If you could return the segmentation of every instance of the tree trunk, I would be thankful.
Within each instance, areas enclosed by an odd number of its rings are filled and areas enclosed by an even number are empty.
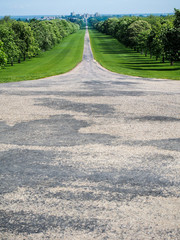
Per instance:
[[[147,49],[145,52],[145,57],[147,57]]]
[[[18,62],[19,63],[21,63],[21,59],[19,57]]]
[[[158,58],[156,55],[156,60],[157,62]]]
[[[165,62],[165,58],[163,54],[162,62],[164,63]]]
[[[174,62],[172,58],[171,59],[171,66],[173,66]]]
[[[13,66],[13,60],[11,60],[11,66]]]

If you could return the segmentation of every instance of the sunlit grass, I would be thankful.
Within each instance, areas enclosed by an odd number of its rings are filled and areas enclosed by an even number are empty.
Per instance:
[[[0,69],[0,83],[9,82],[37,79],[60,74],[70,71],[72,69],[82,60],[84,44],[84,38],[85,30],[79,30],[78,32],[71,35],[65,38],[61,43],[57,45],[52,49],[48,51],[42,53],[34,58],[23,61],[19,64],[17,63],[13,66],[8,65],[5,69]]]
[[[150,56],[146,57],[138,53],[131,49],[127,48],[116,39],[110,36],[100,33],[93,29],[89,30],[93,54],[96,60],[104,67],[111,71],[127,75],[143,77],[152,78],[171,79],[180,80],[180,62],[177,62],[171,67],[169,62],[162,63],[160,60],[156,62],[155,58],[150,59]]]

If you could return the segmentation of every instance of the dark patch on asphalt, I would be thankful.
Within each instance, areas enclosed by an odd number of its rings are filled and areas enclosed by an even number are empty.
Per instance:
[[[136,82],[132,82],[120,79],[119,81],[97,81],[99,80],[84,81],[83,83],[89,86],[97,86],[95,87],[99,86],[108,87],[111,85],[123,85],[127,86],[140,84]]]
[[[100,199],[105,199],[109,201],[113,201],[115,200],[120,201],[124,201],[124,200],[128,201],[135,197],[142,196],[160,196],[164,197],[171,196],[176,196],[177,192],[171,191],[171,187],[174,187],[178,189],[179,183],[172,182],[165,178],[161,174],[161,172],[157,172],[150,169],[150,168],[146,169],[144,165],[144,167],[138,168],[126,169],[122,169],[119,171],[114,170],[112,171],[106,171],[99,173],[98,171],[93,174],[93,172],[87,179],[91,182],[96,182],[102,186],[98,189],[105,193],[99,194]],[[103,183],[107,183],[108,187]]]
[[[178,183],[175,181],[170,181],[164,177],[164,170],[166,170],[171,163],[172,157],[167,156],[166,162],[164,155],[154,155],[149,158],[145,156],[145,160],[140,163],[140,166],[129,169],[124,168],[119,170],[112,168],[110,169],[104,168],[93,170],[95,169],[82,168],[81,163],[77,162],[76,164],[72,163],[72,158],[71,153],[66,151],[58,152],[34,150],[20,150],[16,149],[14,150],[5,151],[0,153],[1,169],[0,168],[1,182],[0,194],[16,191],[18,187],[25,187],[33,189],[37,195],[43,192],[48,199],[52,197],[60,199],[81,201],[88,200],[96,200],[105,199],[109,201],[120,200],[122,201],[131,199],[138,196],[164,196],[164,189],[167,188],[171,196],[175,194],[171,191],[170,187],[178,187]],[[83,187],[77,188],[76,193],[69,191],[68,189],[74,181],[86,182],[86,190],[89,185],[89,192],[83,192]],[[61,186],[67,187],[67,191],[63,191],[54,194],[47,191],[45,188],[56,187]],[[157,161],[165,161],[166,165],[157,163]],[[152,165],[152,159],[154,159],[154,163]],[[136,161],[136,157],[134,157],[134,161]],[[90,183],[96,183],[96,185],[92,184]]]
[[[157,168],[157,166],[160,166],[161,168],[164,167],[168,166],[168,165],[173,163],[175,161],[174,157],[170,155],[158,154],[154,154],[146,156],[147,163],[148,161],[151,165],[152,166],[155,168]]]
[[[158,140],[142,141],[138,140],[140,141],[127,141],[123,142],[123,144],[133,146],[151,146],[156,147],[160,149],[168,150],[173,151],[178,151],[179,153],[180,149],[180,138],[174,138],[170,139],[172,138],[168,139],[162,139]]]
[[[97,168],[95,169],[81,166],[81,162],[72,163],[72,157],[71,153],[66,151],[58,152],[35,150],[20,150],[16,149],[7,151],[0,152],[0,157],[1,167],[0,171],[1,179],[1,189],[0,191],[2,198],[5,193],[17,191],[18,187],[26,188],[29,194],[27,201],[32,204],[39,202],[44,205],[47,199],[52,199],[53,206],[53,199],[69,201],[70,202],[75,201],[79,204],[76,210],[81,206],[80,202],[91,201],[116,201],[127,202],[139,196],[167,197],[172,196],[178,197],[178,191],[179,183],[174,176],[174,181],[165,176],[162,167],[167,170],[168,164],[173,160],[172,156],[159,155],[141,156],[143,160],[137,167],[136,165],[130,169],[125,168],[118,170],[114,168]],[[26,212],[0,211],[0,225],[1,232],[7,232],[26,233],[28,234],[42,232],[54,228],[60,228],[63,232],[67,228],[74,230],[84,230],[90,232],[94,231],[105,232],[107,223],[101,220],[93,219],[90,218],[86,219],[78,218],[78,219],[68,216],[59,217],[54,215],[53,216],[45,215],[39,215],[32,212]],[[63,190],[55,193],[49,191],[49,188],[63,187]],[[21,200],[15,199],[11,203],[21,204]],[[132,157],[135,163],[137,156]],[[83,185],[78,186],[78,182],[85,184]],[[70,185],[76,181],[77,184]],[[162,164],[155,164],[160,161]],[[74,189],[72,192],[69,187]],[[163,164],[163,160],[167,164]]]
[[[16,149],[7,151],[0,152],[0,160],[1,164],[0,173],[1,177],[0,194],[4,193],[11,192],[15,190],[19,187],[29,187],[34,188],[47,186],[46,187],[53,185],[60,184],[65,181],[71,176],[72,177],[72,165],[64,165],[64,161],[71,159],[71,155],[69,152],[63,151],[57,154],[57,153],[49,151],[33,150],[25,150]],[[78,175],[78,169],[77,172]]]
[[[180,118],[169,117],[163,116],[145,116],[141,117],[129,118],[132,120],[138,120],[143,122],[147,121],[151,121],[155,122],[153,121],[168,122],[179,122],[180,120]]]
[[[0,133],[5,131],[9,129],[10,128],[4,121],[0,121]]]
[[[53,215],[47,216],[46,216],[42,214],[35,214],[32,212],[27,212],[23,211],[17,212],[10,211],[6,212],[2,210],[0,212],[0,228],[1,232],[6,232],[27,233],[27,234],[40,233],[46,231],[49,229],[55,228],[59,228],[63,232],[67,230],[67,227],[70,231],[70,229],[78,231],[79,230],[84,230],[88,232],[98,231],[100,233],[105,232],[106,230],[107,223],[100,223],[99,219],[93,218],[74,218],[68,215],[59,217]]]
[[[146,95],[146,93],[141,91],[118,91],[117,94],[117,96],[122,96],[120,95],[125,96],[142,96]]]
[[[59,192],[46,194],[47,198],[53,199],[53,198],[67,201],[71,201],[73,200],[78,202],[83,201],[81,202],[88,201],[96,201],[105,200],[109,202],[118,201],[124,202],[130,201],[135,198],[141,196],[166,197],[170,196],[179,197],[175,192],[170,189],[175,187],[178,188],[178,185],[174,185],[174,184],[165,180],[160,180],[157,176],[152,174],[150,178],[149,174],[151,173],[142,171],[138,173],[144,176],[140,178],[138,175],[134,175],[134,177],[120,175],[119,180],[114,183],[109,180],[107,175],[105,179],[97,174],[93,175],[86,179],[91,182],[95,182],[99,185],[95,188],[90,188],[89,192],[86,192],[81,189],[77,192],[68,191],[68,187],[66,192],[65,190]],[[153,183],[151,177],[155,177],[154,181]],[[109,187],[105,186],[104,182],[109,185]],[[110,173],[114,175],[114,172]],[[126,173],[131,173],[127,171]]]
[[[111,142],[117,138],[111,135],[106,134],[88,133],[80,133],[79,130],[92,125],[86,122],[86,121],[74,119],[72,115],[57,115],[51,117],[47,119],[36,120],[27,122],[23,122],[15,125],[11,127],[6,131],[3,132],[3,134],[0,134],[0,143],[11,144],[23,145],[42,146],[71,146],[91,144],[101,144],[108,145],[113,143]],[[94,109],[95,112],[106,111],[106,109],[100,110],[102,109]]]
[[[85,113],[89,115],[102,115],[100,116],[108,115],[112,115],[114,112],[114,108],[111,106],[107,104],[97,104],[79,103],[70,101],[62,99],[58,99],[40,98],[42,99],[37,99],[36,102],[39,102],[36,105],[44,106],[58,110],[68,110],[72,111]]]
[[[125,168],[118,171],[115,169],[102,169],[98,169],[95,171],[91,170],[91,174],[85,171],[80,177],[76,176],[78,180],[87,181],[86,190],[87,190],[87,186],[90,186],[89,191],[84,191],[82,187],[78,188],[76,185],[76,191],[69,191],[67,185],[67,190],[62,190],[58,192],[54,193],[49,193],[45,196],[49,198],[53,198],[62,199],[67,201],[71,201],[73,200],[79,202],[90,201],[98,201],[102,200],[111,201],[130,201],[134,198],[141,196],[150,196],[159,197],[176,196],[177,198],[178,193],[174,189],[174,188],[178,189],[179,183],[175,181],[171,181],[167,178],[163,177],[163,173],[160,168],[158,172],[155,168],[151,169],[151,167],[147,168],[147,163],[139,168],[125,169]],[[94,187],[94,182],[96,184]]]
[[[92,80],[90,81],[84,81],[83,83],[87,85],[94,86],[94,85],[97,86],[99,85],[100,86],[104,85],[103,86],[107,83],[105,82],[96,80]]]
[[[95,97],[104,96],[108,97],[119,96],[130,96],[135,97],[133,96],[139,97],[137,96],[158,95],[162,93],[156,92],[152,92],[134,91],[119,91],[117,88],[116,90],[108,89],[108,86],[107,89],[99,89],[94,86],[93,90],[81,91],[22,91],[17,91],[9,92],[9,95],[26,96],[47,96],[52,95],[52,96],[79,97]]]
[[[121,80],[123,81],[114,81],[110,82],[110,84],[115,85],[126,85],[124,86],[136,85],[140,83],[134,82],[125,81]]]

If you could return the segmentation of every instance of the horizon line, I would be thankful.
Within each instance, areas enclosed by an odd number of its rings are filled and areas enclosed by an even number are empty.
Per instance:
[[[133,15],[146,14],[150,15],[151,14],[174,14],[174,12],[153,12],[149,13],[145,12],[143,13],[97,13],[100,15]],[[0,17],[8,16],[12,17],[11,16],[13,17],[16,16],[70,16],[71,14],[71,13],[69,14],[28,14],[24,15],[22,14],[16,15],[6,14],[4,15],[0,15]],[[79,13],[75,14],[75,16],[80,14],[82,15],[87,14],[94,15],[94,13],[89,13],[85,12],[87,13]]]

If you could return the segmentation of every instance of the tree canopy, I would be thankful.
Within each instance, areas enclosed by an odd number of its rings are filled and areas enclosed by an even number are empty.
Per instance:
[[[127,47],[134,48],[134,50],[140,51],[141,53],[146,55],[149,53],[152,58],[153,54],[157,59],[161,57],[163,62],[167,58],[171,63],[172,66],[174,61],[179,61],[180,57],[180,10],[175,9],[175,14],[164,17],[159,17],[151,15],[147,17],[128,17],[114,18],[110,18],[104,21],[99,21],[96,19],[90,19],[90,23],[99,31],[106,34],[114,36],[116,38]]]
[[[27,57],[30,58],[38,55],[40,51],[45,51],[50,49],[57,44],[61,42],[63,38],[79,30],[79,24],[73,23],[69,21],[63,20],[52,20],[40,21],[33,19],[29,22],[18,21],[10,19],[10,16],[5,16],[0,22],[0,65],[1,67],[6,65],[7,62],[13,65],[16,60],[19,64],[22,60],[26,60]]]

